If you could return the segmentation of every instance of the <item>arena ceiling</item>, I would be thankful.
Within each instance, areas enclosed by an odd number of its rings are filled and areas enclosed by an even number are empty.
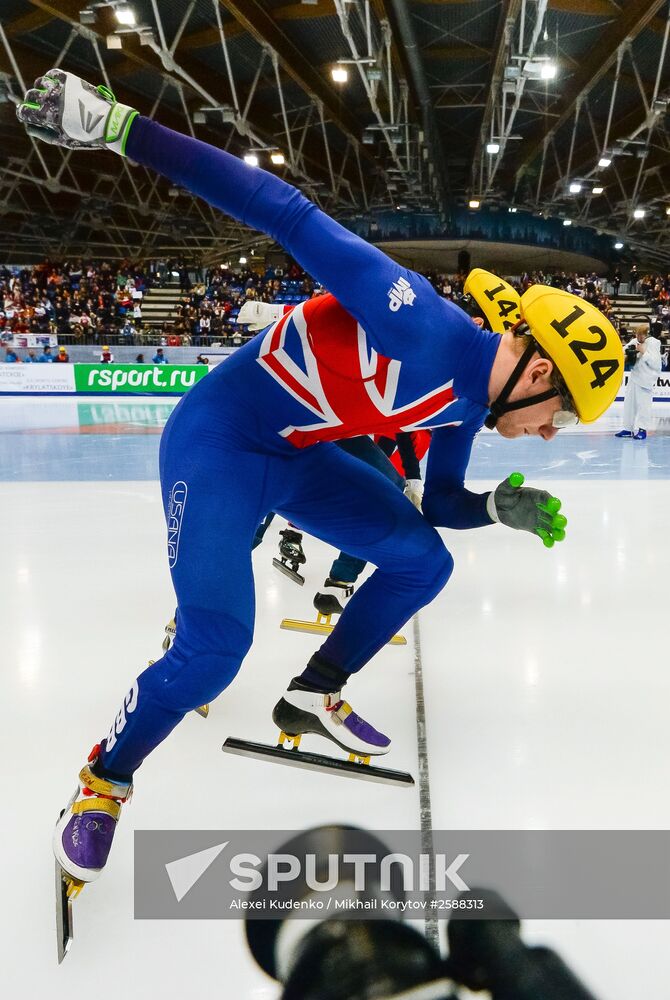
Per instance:
[[[86,3],[81,0],[1,0],[0,39],[0,253],[5,260],[33,260],[44,255],[81,254],[128,256],[187,252],[211,261],[268,243],[136,165],[97,152],[72,154],[29,140],[16,121],[14,104],[36,77],[55,64],[112,87],[118,98],[168,125],[242,154],[255,153],[262,166],[282,173],[330,213],[343,218],[391,209],[439,213],[447,231],[452,207],[472,200],[504,210],[514,207],[587,225],[616,237],[641,258],[670,267],[669,0],[469,0],[138,0]],[[332,80],[334,66],[349,72],[346,84]],[[118,15],[130,7],[136,23],[121,25]],[[284,165],[272,164],[271,155],[284,154]]]

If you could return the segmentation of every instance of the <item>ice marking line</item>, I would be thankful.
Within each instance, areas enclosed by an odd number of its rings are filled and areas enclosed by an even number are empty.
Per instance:
[[[432,856],[434,852],[432,829],[432,817],[425,709],[421,645],[419,617],[417,612],[413,619],[415,694],[417,733],[418,775],[421,833],[421,852]],[[425,918],[425,934],[429,942],[439,950],[439,932],[437,918],[431,915]],[[429,878],[429,896],[435,891],[435,876],[434,863],[431,863]]]

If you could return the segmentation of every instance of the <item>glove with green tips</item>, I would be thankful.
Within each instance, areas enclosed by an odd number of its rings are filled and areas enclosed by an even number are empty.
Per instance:
[[[517,530],[524,530],[538,535],[545,547],[550,548],[556,543],[565,539],[567,520],[560,512],[561,501],[546,491],[523,486],[524,476],[520,473],[514,472],[489,495],[487,502],[487,510],[492,519]]]
[[[71,73],[55,68],[36,80],[34,87],[27,92],[22,103],[17,106],[17,117],[24,124],[29,135],[55,145],[70,149],[109,149],[124,155],[127,138],[132,123],[138,113],[135,109],[117,102],[112,92],[103,85],[96,87]]]

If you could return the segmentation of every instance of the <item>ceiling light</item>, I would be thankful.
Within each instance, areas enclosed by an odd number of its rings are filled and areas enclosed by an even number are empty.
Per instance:
[[[640,219],[644,218],[646,213],[644,209],[640,208],[636,208],[633,213],[635,219]]]
[[[122,49],[122,41],[121,37],[115,34],[111,34],[106,37],[106,45],[107,49],[111,50],[115,50]]]
[[[602,186],[594,186],[592,190],[592,194],[595,195],[599,195],[603,193],[604,189]]]
[[[114,13],[119,24],[128,26],[132,26],[136,24],[136,17],[132,8],[126,5],[122,5],[115,8]]]
[[[570,193],[575,194],[581,192],[582,188],[582,184],[579,182],[572,182],[569,186]]]
[[[285,163],[285,159],[284,154],[278,151],[274,151],[276,152],[272,152],[270,158],[272,163],[276,165],[282,165]]]
[[[509,207],[508,210],[509,213],[517,213],[517,208],[515,207]]]
[[[604,168],[611,166],[611,158],[607,156],[602,156],[598,162],[598,166]]]
[[[614,249],[619,250],[623,249],[624,245],[623,242],[617,241],[614,245]]]
[[[193,124],[206,124],[206,115],[204,111],[200,110],[193,113]]]
[[[555,63],[550,61],[543,63],[540,74],[541,79],[549,80],[555,78],[557,74],[557,67]]]
[[[468,203],[468,207],[471,209],[479,209],[480,205],[480,201],[477,199],[471,199]]]
[[[666,206],[665,213],[666,211],[666,215],[670,215],[670,206]]]
[[[500,149],[499,143],[492,141],[487,144],[486,148],[486,152],[490,154],[495,154],[499,153]]]
[[[247,258],[244,256],[240,256],[239,261],[240,264],[246,264],[247,262]]]
[[[572,225],[572,220],[568,219],[564,219],[563,222],[563,226],[565,226],[567,227]]]
[[[244,162],[248,165],[256,168],[259,164],[258,156],[253,153],[248,153],[244,155]]]
[[[96,14],[95,10],[85,9],[79,11],[79,18],[81,24],[88,25],[95,24],[96,20]]]
[[[347,82],[348,78],[348,71],[346,67],[339,65],[333,67],[331,71],[332,80],[338,83],[343,83]]]

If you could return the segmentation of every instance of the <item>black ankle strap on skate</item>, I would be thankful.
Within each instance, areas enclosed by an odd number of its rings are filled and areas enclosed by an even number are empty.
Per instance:
[[[325,694],[340,690],[351,676],[348,672],[329,662],[317,652],[311,658],[303,674],[293,679],[289,688],[316,691]]]

